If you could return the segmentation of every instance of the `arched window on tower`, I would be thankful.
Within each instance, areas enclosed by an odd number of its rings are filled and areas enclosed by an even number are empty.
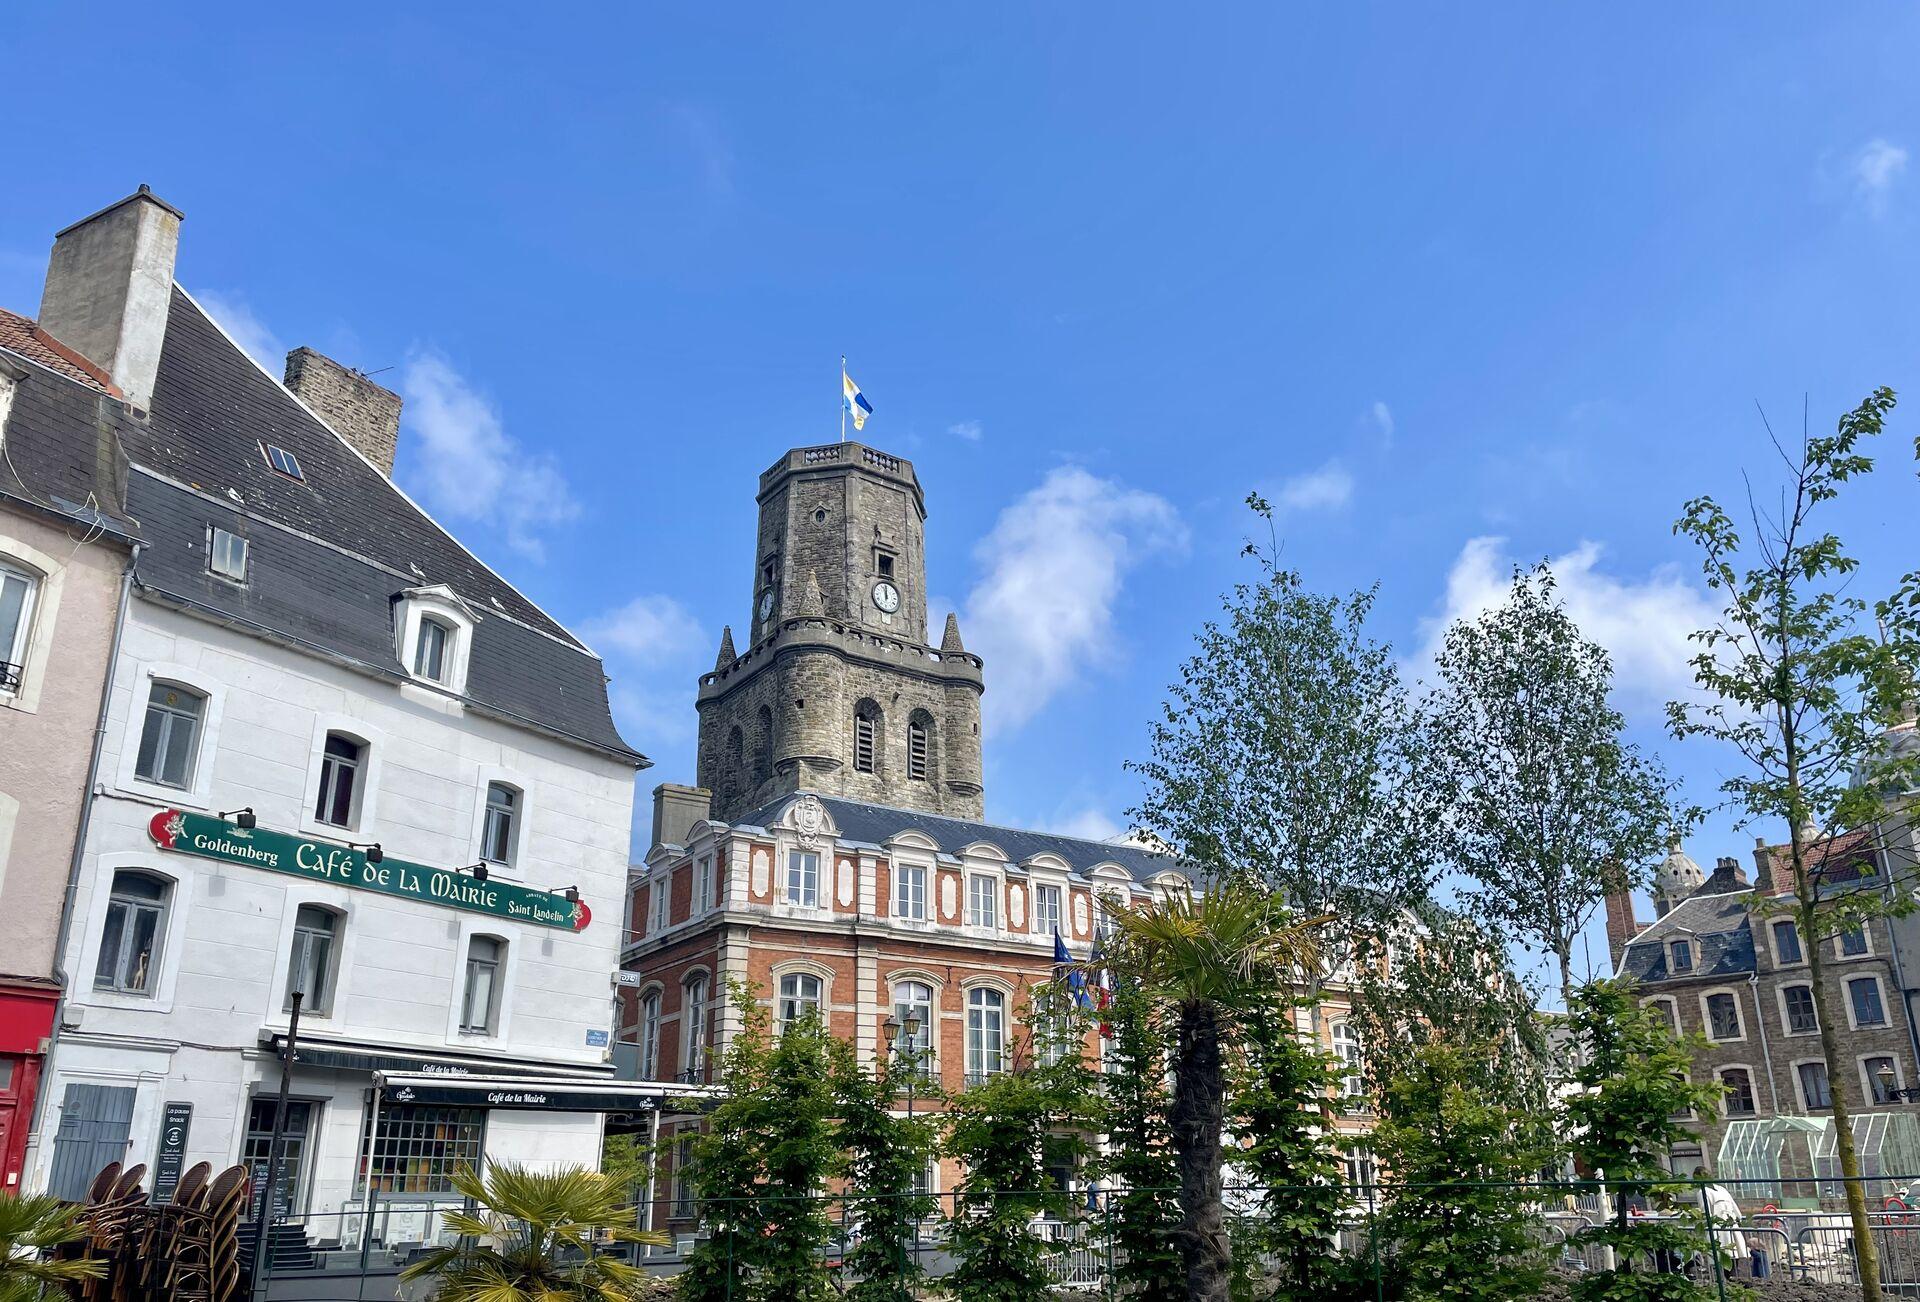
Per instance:
[[[880,709],[871,699],[863,699],[855,706],[853,758],[855,772],[874,773],[878,771],[882,742],[883,721]]]
[[[757,715],[757,733],[755,741],[754,781],[759,784],[768,781],[773,774],[774,730],[772,711],[764,705],[759,708]]]
[[[907,776],[910,781],[930,781],[932,777],[932,764],[934,725],[931,717],[925,710],[916,710],[910,718],[908,726]]]

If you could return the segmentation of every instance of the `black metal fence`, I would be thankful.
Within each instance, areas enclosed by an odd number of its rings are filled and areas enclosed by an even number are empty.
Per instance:
[[[1767,1280],[1800,1280],[1857,1289],[1859,1282],[1853,1227],[1842,1197],[1781,1201],[1763,1196],[1777,1186],[1750,1182],[1753,1198],[1742,1197],[1743,1182],[1678,1181],[1654,1201],[1592,1181],[1402,1186],[1387,1182],[1342,1187],[1346,1210],[1323,1250],[1346,1258],[1357,1287],[1381,1302],[1392,1296],[1396,1195],[1411,1190],[1436,1203],[1472,1191],[1511,1190],[1527,1219],[1540,1261],[1569,1277],[1611,1268],[1680,1273],[1716,1287],[1765,1285]],[[434,1245],[453,1241],[443,1215],[460,1203],[377,1202],[369,1224],[360,1210],[280,1218],[272,1240],[270,1298],[319,1302],[378,1302],[424,1296],[430,1285],[402,1286],[397,1272]],[[1071,1191],[1072,1211],[1034,1220],[1032,1229],[1046,1244],[1046,1264],[1053,1297],[1122,1297],[1127,1249],[1116,1218],[1121,1193],[1097,1185]],[[1910,1178],[1878,1178],[1869,1220],[1885,1296],[1920,1300],[1920,1174]],[[1714,1249],[1619,1261],[1588,1232],[1618,1217],[1684,1223],[1710,1238]],[[927,1297],[941,1296],[940,1282],[960,1264],[947,1229],[959,1194],[901,1195],[931,1198],[937,1210],[884,1256],[928,1279]],[[852,1281],[846,1258],[862,1235],[839,1196],[776,1199],[826,1209],[838,1233],[821,1251],[818,1271],[842,1293]],[[1225,1194],[1230,1223],[1243,1244],[1259,1244],[1270,1190],[1230,1185]],[[664,1277],[678,1274],[703,1235],[685,1228],[667,1248],[605,1247]],[[725,1274],[748,1296],[756,1295],[749,1264],[725,1262]],[[1909,1211],[1901,1190],[1913,1189],[1915,1210]],[[1716,1186],[1741,1204],[1738,1216]],[[714,1220],[719,1209],[710,1204],[702,1209]],[[1151,1191],[1171,1201],[1177,1192]],[[1247,1262],[1257,1275],[1266,1263]]]

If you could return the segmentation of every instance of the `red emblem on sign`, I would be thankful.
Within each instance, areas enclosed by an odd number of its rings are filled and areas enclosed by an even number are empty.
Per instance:
[[[184,827],[180,811],[168,809],[160,811],[150,820],[149,831],[152,838],[161,849],[172,850]]]
[[[574,920],[573,927],[576,932],[584,930],[589,923],[591,918],[590,909],[584,901],[579,901],[574,904]]]

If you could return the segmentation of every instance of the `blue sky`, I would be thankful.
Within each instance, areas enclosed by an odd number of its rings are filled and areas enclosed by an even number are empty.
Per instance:
[[[928,491],[930,584],[989,662],[989,816],[1093,832],[1121,828],[1147,723],[1196,626],[1237,575],[1250,487],[1282,503],[1286,556],[1322,589],[1381,583],[1379,629],[1414,661],[1440,619],[1488,599],[1512,561],[1559,557],[1572,606],[1620,660],[1622,701],[1700,801],[1710,797],[1721,757],[1662,739],[1655,710],[1685,682],[1683,634],[1706,608],[1671,520],[1700,491],[1739,500],[1742,470],[1769,473],[1756,403],[1793,428],[1804,400],[1821,427],[1875,384],[1910,387],[1920,344],[1917,12],[1875,7],[1251,6],[1146,13],[1129,7],[649,6],[275,7],[28,4],[0,37],[11,124],[0,189],[0,304],[33,312],[52,231],[144,182],[187,212],[178,278],[261,353],[306,343],[381,376],[410,399],[398,477],[469,543],[607,654],[629,738],[658,762],[646,780],[691,778],[693,678],[711,664],[722,622],[747,623],[755,475],[786,447],[835,437],[840,353],[877,406],[868,440],[915,460]],[[1884,470],[1843,508],[1869,594],[1915,563],[1917,481],[1891,438]],[[1719,817],[1688,844],[1702,864],[1752,845]]]

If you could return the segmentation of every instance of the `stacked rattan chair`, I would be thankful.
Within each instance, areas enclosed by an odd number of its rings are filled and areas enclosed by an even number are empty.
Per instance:
[[[197,1210],[205,1198],[211,1167],[203,1161],[186,1171],[177,1183],[170,1202],[149,1204],[145,1211],[144,1233],[137,1263],[125,1292],[115,1292],[124,1302],[154,1302],[174,1296],[170,1281],[179,1225],[184,1214]]]
[[[140,1185],[147,1169],[143,1163],[123,1170],[113,1163],[95,1180],[83,1218],[87,1231],[83,1256],[105,1264],[104,1275],[82,1281],[76,1294],[80,1302],[113,1302],[121,1280],[135,1268],[141,1236],[137,1223],[146,1196]]]
[[[169,1217],[168,1244],[160,1297],[187,1302],[225,1302],[239,1294],[238,1227],[246,1197],[246,1168],[233,1165],[208,1183],[209,1166],[201,1165],[186,1202],[178,1199]]]

